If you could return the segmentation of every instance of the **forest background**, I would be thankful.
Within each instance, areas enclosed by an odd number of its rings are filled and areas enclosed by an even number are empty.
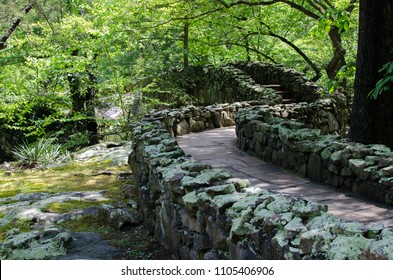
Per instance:
[[[185,85],[193,83],[193,77],[184,75],[169,80],[166,73],[185,70],[190,66],[213,64],[218,65],[235,61],[259,61],[281,64],[299,71],[331,93],[338,89],[353,94],[357,46],[359,8],[356,0],[249,0],[245,1],[223,0],[62,0],[0,0],[0,136],[1,160],[8,160],[14,155],[22,155],[34,145],[49,146],[56,154],[94,144],[103,139],[129,139],[129,125],[138,119],[142,113],[162,102],[150,95],[170,94],[175,104],[193,101],[186,96]],[[116,118],[104,117],[109,112],[120,116]]]

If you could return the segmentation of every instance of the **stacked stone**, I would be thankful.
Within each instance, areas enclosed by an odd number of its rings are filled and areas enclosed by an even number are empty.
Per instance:
[[[393,154],[388,147],[381,145],[366,145],[351,142],[346,138],[336,135],[326,135],[316,126],[311,126],[302,122],[272,116],[271,112],[263,108],[259,109],[240,110],[235,117],[239,139],[238,144],[240,149],[253,152],[264,160],[294,171],[304,177],[308,177],[313,180],[330,184],[338,188],[351,191],[365,197],[389,204],[393,204]]]
[[[215,169],[190,157],[186,156],[160,120],[152,120],[139,123],[132,128],[132,152],[129,158],[129,162],[135,174],[136,184],[139,189],[140,201],[143,210],[145,221],[157,238],[173,253],[174,257],[182,259],[393,259],[393,231],[379,226],[368,226],[355,222],[344,222],[326,213],[327,208],[324,204],[279,194],[273,194],[266,190],[252,186],[248,181],[235,178],[223,170]],[[299,135],[303,135],[315,140],[313,134],[317,130],[300,128]],[[280,125],[271,125],[271,132],[281,130]],[[254,120],[251,125],[257,127],[262,123]],[[287,139],[299,137],[296,133]]]
[[[249,103],[245,102],[239,102],[231,104],[221,104],[202,107],[204,106],[188,106],[178,109],[156,111],[152,111],[147,114],[144,119],[149,121],[156,120],[161,121],[166,129],[173,137],[187,134],[191,132],[198,132],[210,129],[231,126],[235,125],[234,116],[234,112],[238,111],[241,108],[250,107]]]
[[[304,102],[289,104],[283,104],[270,106],[265,104],[264,101],[247,101],[206,106],[188,106],[177,109],[170,109],[159,111],[153,110],[146,114],[144,120],[148,121],[159,120],[165,125],[165,129],[174,137],[184,135],[193,132],[198,132],[209,129],[231,126],[235,125],[235,113],[243,109],[247,109],[243,115],[260,115],[249,118],[247,117],[247,121],[260,117],[264,118],[265,114],[271,117],[276,117],[302,121],[310,128],[319,128],[323,134],[338,134],[345,130],[345,123],[342,119],[338,117],[336,104],[334,100],[326,98],[318,100],[313,103],[308,103]]]
[[[205,66],[202,70],[198,68],[190,68],[190,71],[194,70],[194,76],[196,76],[198,81],[190,90],[191,95],[195,97],[200,105],[208,105],[226,102],[230,103],[248,100],[256,100],[261,101],[265,104],[272,105],[282,103],[282,97],[273,89],[264,87],[255,82],[251,77],[242,71],[230,65],[224,66]]]
[[[279,85],[288,92],[289,92],[294,102],[298,103],[302,102],[315,103],[319,103],[323,100],[333,102],[336,108],[334,114],[335,119],[340,120],[340,123],[347,123],[349,118],[350,98],[348,98],[346,94],[336,91],[332,94],[326,94],[321,87],[312,82],[303,74],[293,69],[287,68],[281,65],[270,64],[259,62],[241,62],[230,64],[231,66],[241,70],[252,78],[257,84],[264,85],[269,85],[274,84]]]
[[[345,96],[338,94],[327,96],[319,95],[320,89],[292,70],[269,65],[258,64],[245,67],[241,71],[231,66],[203,70],[205,77],[194,91],[195,96],[205,103],[221,103],[238,98],[242,100],[258,99],[254,101],[203,107],[190,106],[181,109],[150,112],[143,121],[132,128],[133,151],[128,159],[135,175],[145,221],[155,235],[177,258],[184,259],[393,259],[393,231],[379,226],[368,226],[355,222],[344,222],[326,213],[327,209],[323,204],[270,192],[253,186],[246,180],[233,178],[225,171],[212,168],[185,155],[172,137],[202,130],[232,125],[236,122],[240,148],[253,152],[262,158],[316,180],[329,182],[337,187],[350,188],[359,193],[374,192],[375,181],[380,192],[377,196],[387,203],[391,203],[392,165],[390,150],[380,145],[367,146],[351,143],[338,135],[345,129],[345,115],[341,112],[347,106]],[[295,99],[298,103],[277,105],[280,101],[275,90],[269,98],[268,91],[261,90],[262,94],[255,94],[262,87],[256,83],[273,83],[282,84],[295,93]],[[242,72],[247,72],[252,78]]]
[[[240,112],[238,114],[238,121],[245,121],[247,122],[254,119],[274,118],[275,117],[283,119],[294,120],[304,123],[307,128],[316,128],[320,129],[322,134],[340,134],[344,132],[346,128],[346,124],[337,112],[337,106],[333,99],[321,99],[311,103],[304,102],[288,104],[283,104],[272,106],[265,105],[257,106],[258,105],[250,106],[244,106],[245,110],[240,110],[243,108],[239,108]]]
[[[275,84],[282,85],[286,89],[294,94],[294,98],[298,101],[315,102],[320,96],[323,90],[314,83],[310,81],[301,73],[293,69],[287,68],[281,65],[271,64],[259,62],[238,62],[240,63],[229,64],[234,67],[240,69],[251,77],[257,83],[262,85],[271,84]]]

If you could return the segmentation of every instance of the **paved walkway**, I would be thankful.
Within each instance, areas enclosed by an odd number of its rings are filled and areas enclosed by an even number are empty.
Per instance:
[[[191,155],[195,158],[216,168],[221,168],[226,170],[231,173],[233,177],[248,179],[254,186],[258,186],[277,193],[283,193],[301,197],[307,199],[316,200],[328,205],[328,212],[344,220],[360,221],[367,224],[382,223],[387,227],[393,227],[393,207],[374,203],[337,191],[332,187],[313,182],[284,171],[277,167],[242,151],[236,147],[236,138],[235,127],[219,128],[177,137],[177,141],[179,145],[186,153]]]

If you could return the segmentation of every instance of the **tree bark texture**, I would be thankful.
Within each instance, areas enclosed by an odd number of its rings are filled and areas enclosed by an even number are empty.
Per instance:
[[[184,56],[183,63],[184,69],[187,69],[189,66],[189,29],[189,24],[187,20],[184,24],[184,31],[183,46]]]
[[[368,97],[369,93],[375,88],[376,84],[384,75],[379,71],[384,64],[393,61],[393,0],[360,0],[359,21],[359,37],[357,63],[357,68],[354,89],[355,93],[351,121],[349,137],[354,141],[369,144],[374,143],[385,144],[393,149],[393,88],[379,96],[377,100],[373,100]]]
[[[342,39],[338,28],[334,26],[331,26],[329,33],[329,37],[332,43],[333,51],[333,56],[325,70],[330,80],[335,80],[336,76],[338,72],[342,67],[346,65],[346,62],[345,57],[346,51],[343,46],[342,43]]]

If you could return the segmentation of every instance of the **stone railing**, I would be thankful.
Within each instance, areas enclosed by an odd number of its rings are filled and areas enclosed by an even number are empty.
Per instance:
[[[222,66],[190,67],[184,75],[190,75],[194,77],[193,84],[188,86],[188,93],[196,99],[199,105],[207,105],[221,103],[230,103],[248,100],[257,100],[269,105],[280,104],[282,101],[282,97],[273,89],[264,87],[255,82],[251,77],[242,71],[230,65],[226,65]]]
[[[175,137],[193,132],[199,132],[204,130],[235,125],[235,113],[242,109],[249,109],[243,112],[251,112],[247,116],[251,120],[258,117],[259,114],[267,114],[272,117],[284,118],[301,121],[309,128],[317,128],[321,130],[322,134],[337,134],[345,128],[345,122],[337,112],[338,109],[334,99],[320,99],[313,103],[308,103],[304,102],[300,103],[273,105],[274,106],[264,105],[264,101],[247,101],[206,106],[188,106],[177,109],[170,109],[158,111],[154,110],[145,116],[145,120],[151,121],[160,120],[171,136]]]
[[[314,102],[319,98],[322,93],[322,89],[317,85],[309,80],[301,73],[293,69],[287,68],[281,65],[270,64],[258,62],[240,62],[236,63],[230,63],[231,66],[241,70],[252,78],[257,83],[262,85],[275,84],[281,85],[287,90],[292,93],[296,102]]]
[[[198,129],[210,128],[210,122],[216,114],[211,107],[205,108],[195,107],[182,110],[158,112],[154,112],[132,128],[132,151],[129,161],[135,176],[135,183],[139,191],[140,203],[146,224],[155,235],[173,254],[175,258],[184,259],[393,259],[393,230],[385,229],[381,225],[369,226],[356,222],[344,222],[327,213],[327,207],[323,204],[279,194],[274,194],[266,190],[253,187],[248,180],[233,178],[225,171],[211,167],[185,155],[171,135],[187,133],[187,129],[175,134],[174,123],[180,123],[192,116],[205,119]],[[220,114],[229,108],[233,111],[240,111],[237,117],[243,119],[245,105],[237,104],[219,107]],[[312,139],[315,129],[308,128],[304,132]],[[168,124],[168,117],[175,118],[174,122]],[[294,127],[300,125],[292,121]],[[202,114],[208,111],[212,114]]]
[[[238,145],[240,149],[251,152],[264,160],[293,171],[304,177],[308,177],[313,180],[326,183],[342,189],[351,191],[365,197],[389,204],[393,204],[393,154],[388,147],[381,145],[365,145],[351,142],[346,138],[335,135],[326,135],[316,126],[311,126],[306,123],[272,116],[272,114],[264,108],[241,109],[235,116],[238,138]]]
[[[174,110],[154,111],[147,115],[144,120],[132,128],[132,152],[129,157],[129,162],[134,173],[136,186],[139,191],[140,203],[146,224],[159,240],[179,259],[393,259],[393,229],[384,229],[382,225],[369,226],[356,222],[344,222],[327,213],[327,207],[323,204],[279,194],[274,194],[266,190],[254,187],[246,180],[231,177],[229,173],[202,163],[184,154],[173,137],[203,130],[236,124],[240,148],[318,181],[328,181],[337,187],[354,188],[357,193],[375,192],[375,198],[390,203],[392,195],[390,191],[390,164],[381,157],[389,155],[389,151],[380,145],[364,146],[348,143],[338,136],[345,128],[345,115],[341,110],[346,107],[345,95],[337,94],[328,97],[319,95],[319,90],[299,76],[299,83],[289,89],[295,93],[297,104],[279,104],[281,99],[275,90],[263,88],[259,83],[279,83],[290,87],[282,80],[265,81],[252,64],[246,64],[241,71],[230,65],[220,69],[201,70],[205,75],[196,88],[190,90],[203,103],[218,103],[253,99],[257,101],[241,102],[203,107],[190,106]],[[380,190],[371,190],[376,179]],[[220,70],[225,77],[217,80]],[[282,69],[283,78],[289,70]]]
[[[285,112],[295,111],[298,115],[304,119],[311,118],[330,119],[330,128],[337,127],[334,131],[331,129],[325,132],[331,133],[336,132],[344,133],[348,122],[349,114],[349,100],[345,94],[338,92],[331,94],[324,94],[322,89],[314,83],[309,81],[304,75],[294,70],[278,65],[259,63],[243,63],[239,62],[221,66],[190,67],[187,71],[188,74],[194,77],[193,84],[188,87],[188,93],[198,100],[200,105],[207,105],[219,103],[229,103],[247,101],[252,105],[256,105],[249,101],[251,100],[256,101],[260,104],[271,106],[278,105],[280,112],[285,107],[290,108]],[[263,86],[272,84],[283,86],[290,97],[292,104],[282,105],[282,96],[279,91]],[[320,127],[324,132],[326,129],[325,124],[320,123]],[[331,122],[337,122],[334,126]],[[320,112],[315,112],[315,110],[320,110]],[[329,107],[328,111],[325,109]]]
[[[158,111],[153,110],[145,116],[145,120],[151,121],[158,120],[162,123],[171,136],[175,137],[193,132],[199,132],[204,130],[235,125],[234,118],[234,112],[238,111],[241,108],[250,107],[251,105],[246,102],[239,102],[231,104],[221,104],[208,106],[204,107],[200,106],[187,106],[179,109],[175,109]]]

